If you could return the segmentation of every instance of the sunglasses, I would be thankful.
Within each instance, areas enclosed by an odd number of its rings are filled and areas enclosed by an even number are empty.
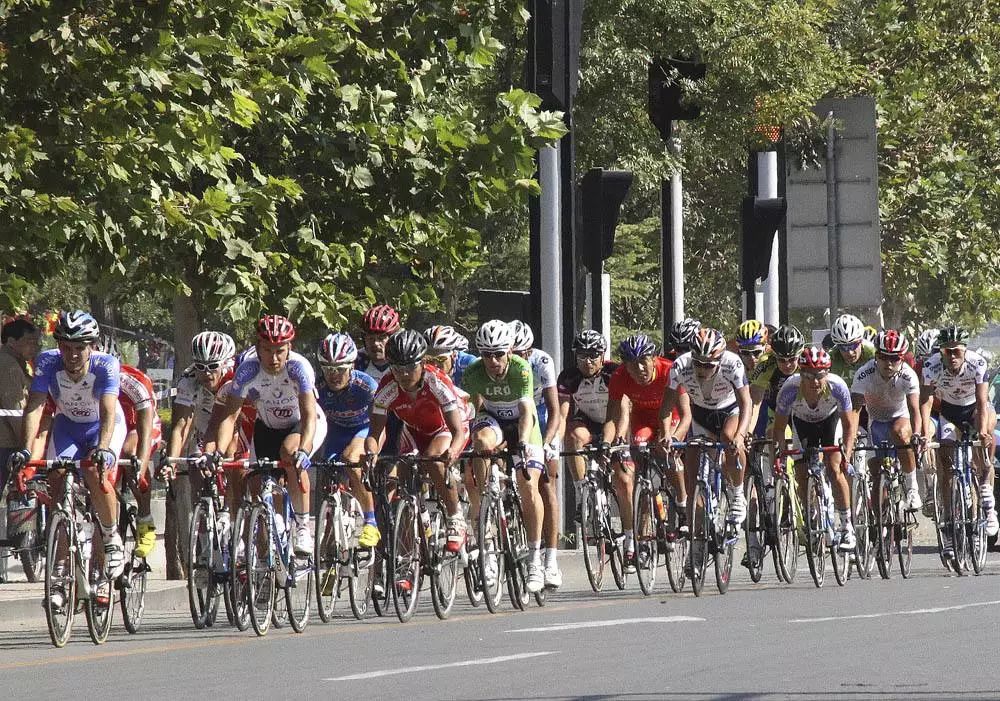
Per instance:
[[[777,355],[776,357],[779,362],[788,363],[797,362],[799,355],[785,356]]]
[[[801,375],[806,378],[812,380],[820,380],[826,378],[829,374],[829,370],[820,370],[822,371],[808,372],[802,372]]]
[[[892,364],[898,363],[902,361],[901,355],[893,354],[877,353],[876,356],[878,360]]]
[[[718,367],[719,363],[718,361],[703,361],[695,359],[694,362],[695,367],[705,369],[713,368]]]
[[[508,355],[506,351],[484,351],[480,353],[482,358],[486,358],[498,360]]]
[[[217,362],[207,363],[197,362],[193,363],[193,368],[197,371],[206,373],[215,371],[221,368],[225,363],[225,361],[215,361]]]
[[[443,365],[451,358],[451,354],[446,354],[442,355],[425,356],[425,360],[435,365]]]
[[[764,349],[740,349],[738,352],[740,356],[745,356],[754,358],[758,358],[765,352]]]
[[[576,355],[577,359],[580,359],[588,361],[594,361],[599,359],[603,357],[603,354],[598,352],[593,352],[591,353],[577,353]]]
[[[952,347],[950,348],[941,348],[940,351],[944,354],[957,356],[965,351],[965,347]]]
[[[344,364],[321,364],[321,367],[324,372],[331,372],[340,373],[349,371],[353,368],[353,364],[349,363]]]
[[[836,347],[838,350],[845,351],[854,351],[861,347],[862,341],[859,340],[853,343],[845,344],[837,344]]]
[[[417,370],[417,369],[421,364],[419,361],[414,363],[403,365],[398,365],[394,364],[390,365],[390,369],[394,372],[408,374]]]

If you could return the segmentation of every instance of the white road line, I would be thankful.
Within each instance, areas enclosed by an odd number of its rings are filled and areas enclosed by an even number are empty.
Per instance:
[[[897,616],[904,616],[939,613],[949,611],[980,607],[1000,605],[1000,600],[989,601],[950,606],[912,610],[882,612],[878,613],[844,616],[790,619],[788,623],[809,623],[848,620],[870,619]]]
[[[671,616],[667,617],[632,618],[570,623],[547,626],[507,630],[507,633],[545,632],[589,628],[594,628],[649,623],[702,622],[706,619],[696,617],[684,616]]]
[[[542,652],[522,653],[496,657],[475,659],[441,664],[389,669],[375,671],[324,679],[321,681],[341,681],[366,679],[434,670],[458,667],[486,665],[550,655],[558,653],[554,651],[544,651]]]

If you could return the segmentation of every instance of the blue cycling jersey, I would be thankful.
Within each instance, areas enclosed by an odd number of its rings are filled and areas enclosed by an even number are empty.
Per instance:
[[[465,370],[478,358],[474,355],[463,351],[458,351],[456,355],[451,374],[451,378],[455,387],[460,387]]]
[[[369,410],[377,388],[377,381],[370,376],[358,370],[352,370],[350,379],[344,389],[336,391],[332,390],[322,381],[318,386],[318,401],[331,427],[354,428],[367,426],[369,422]]]

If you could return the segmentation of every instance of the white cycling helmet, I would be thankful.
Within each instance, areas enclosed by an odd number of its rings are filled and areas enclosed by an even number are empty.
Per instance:
[[[317,353],[320,366],[335,365],[342,365],[354,363],[357,358],[358,350],[355,341],[347,334],[338,332],[329,334],[321,342]]]
[[[477,332],[475,341],[479,352],[510,352],[514,339],[514,332],[510,325],[500,320],[490,320],[481,325]]]
[[[937,348],[937,342],[939,333],[938,329],[932,329],[923,330],[919,335],[916,342],[915,352],[918,357],[928,357],[936,352]]]
[[[232,360],[236,353],[235,341],[227,334],[215,331],[204,331],[193,337],[191,345],[193,362],[208,364],[220,364]]]
[[[856,316],[849,314],[844,314],[837,317],[831,327],[831,337],[835,345],[848,344],[852,344],[857,342],[863,340],[865,329],[863,324]]]
[[[81,310],[74,311],[65,311],[60,313],[53,333],[54,339],[73,342],[96,342],[100,336],[100,329],[98,324],[91,314]]]
[[[528,324],[519,320],[515,320],[510,323],[514,336],[512,350],[516,352],[523,352],[531,349],[534,343],[533,332]]]
[[[468,348],[468,341],[451,326],[445,325],[434,325],[424,331],[424,336],[428,345],[428,353],[433,354],[442,354],[450,352],[464,350]]]

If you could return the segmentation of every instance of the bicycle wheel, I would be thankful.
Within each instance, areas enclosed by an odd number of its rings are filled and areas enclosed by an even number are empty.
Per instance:
[[[305,630],[309,619],[310,605],[314,595],[313,590],[315,579],[315,573],[312,558],[308,556],[304,558],[293,554],[289,562],[290,582],[284,587],[285,601],[289,623],[295,633],[301,633]]]
[[[266,634],[272,622],[277,591],[275,570],[272,564],[273,553],[272,546],[273,540],[270,513],[264,505],[258,504],[251,509],[246,525],[245,544],[245,576],[250,623],[258,637]]]
[[[708,506],[708,497],[704,483],[697,482],[691,503],[693,507],[693,519],[690,525],[690,575],[692,586],[692,590],[696,596],[700,596],[703,589],[706,570],[710,552],[711,527]]]
[[[687,537],[681,536],[679,531],[681,514],[680,510],[670,493],[663,491],[662,496],[667,511],[666,526],[666,539],[664,543],[665,566],[669,583],[673,592],[678,593],[683,590],[686,580],[685,568],[687,560],[689,541]]]
[[[439,619],[444,620],[449,616],[457,594],[460,559],[459,555],[455,553],[449,553],[446,548],[447,536],[444,515],[439,511],[435,511],[431,517],[431,525],[432,537],[429,544],[432,602],[435,613]]]
[[[763,571],[767,538],[766,504],[764,498],[764,489],[757,476],[751,476],[746,481],[745,486],[748,510],[744,527],[746,542],[746,551],[744,563],[748,570],[751,581],[757,583],[761,580]]]
[[[895,535],[897,540],[896,547],[900,568],[900,572],[903,578],[908,578],[910,575],[913,551],[914,533],[917,527],[916,512],[905,509],[898,505]]]
[[[341,591],[341,569],[339,565],[341,550],[336,531],[335,518],[335,505],[328,499],[324,498],[317,516],[313,561],[316,571],[316,594],[318,615],[324,623],[332,620],[335,607]]]
[[[57,648],[64,647],[71,634],[75,611],[76,593],[76,560],[73,555],[77,547],[77,536],[75,522],[62,511],[55,511],[50,522],[46,547],[45,570],[45,608],[47,625],[52,643]]]
[[[90,636],[95,645],[99,645],[105,642],[109,634],[112,623],[114,608],[114,588],[113,583],[107,579],[104,572],[103,539],[101,528],[97,527],[94,531],[94,537],[92,541],[92,555],[89,560],[88,575],[90,594],[86,600],[84,610]],[[102,557],[94,557],[93,553],[100,553]]]
[[[392,549],[393,556],[389,584],[392,590],[393,604],[399,621],[405,623],[411,619],[419,601],[421,573],[420,539],[418,517],[412,498],[399,499],[396,507]]]
[[[643,595],[648,596],[653,593],[655,582],[658,559],[657,544],[657,517],[655,509],[654,496],[652,485],[645,481],[641,486],[637,486],[634,491],[633,505],[636,569],[638,582]]]
[[[934,512],[933,517],[938,548],[939,559],[942,565],[948,572],[952,572],[951,557],[946,557],[944,546],[945,537],[950,537],[951,533],[950,518],[945,512],[943,507],[944,501],[943,486],[935,473],[930,480],[932,480],[934,500],[933,503]]]
[[[891,575],[892,551],[894,538],[893,525],[893,510],[891,492],[891,486],[887,477],[883,474],[879,479],[879,484],[876,494],[875,512],[876,560],[880,574],[883,579],[889,579]]]
[[[351,574],[348,578],[348,593],[352,613],[357,620],[363,620],[369,611],[369,603],[372,599],[372,592],[375,579],[374,560],[375,556],[373,548],[355,548],[351,550]]]
[[[799,533],[796,523],[794,496],[791,492],[788,480],[778,478],[775,482],[775,491],[773,521],[777,537],[773,553],[774,564],[780,579],[787,583],[792,583],[796,577],[799,553]]]
[[[41,505],[36,502],[35,513],[30,527],[22,534],[18,547],[18,556],[27,582],[34,583],[40,581],[44,575],[44,566],[43,557],[45,545],[41,542],[44,537],[42,526]],[[0,491],[2,491],[2,485],[0,485]]]
[[[194,508],[189,536],[189,563],[187,581],[188,598],[191,617],[196,629],[201,629],[212,624],[208,621],[212,616],[213,601],[217,605],[217,600],[213,595],[213,574],[212,529],[209,523],[210,515],[204,501],[199,501]]]
[[[862,579],[870,579],[872,559],[874,555],[871,542],[870,516],[870,492],[867,481],[862,477],[855,477],[852,487],[852,517],[855,528],[856,540],[856,546],[854,556],[854,563],[858,576]]]
[[[502,584],[505,578],[505,565],[504,544],[500,533],[499,498],[487,492],[482,498],[477,528],[477,540],[479,545],[478,568],[482,576],[479,585],[483,593],[483,599],[490,613],[497,613],[502,594]]]
[[[507,565],[507,586],[510,599],[514,607],[523,611],[528,602],[530,594],[527,588],[527,565],[529,556],[525,529],[520,503],[509,492],[502,502],[507,519],[501,521],[501,534],[505,536],[505,549],[508,560]]]
[[[229,608],[232,613],[232,624],[240,631],[246,631],[250,625],[249,614],[249,596],[247,584],[246,553],[246,538],[249,509],[241,505],[237,511],[231,527],[230,547],[232,560],[230,569],[231,573],[225,588]]]
[[[841,537],[834,537],[828,544],[835,580],[839,586],[844,586],[849,576],[851,563],[848,552],[840,548]],[[853,555],[855,551],[851,550],[850,554]]]
[[[951,481],[952,485],[951,492],[951,523],[953,550],[952,567],[957,574],[964,575],[971,567],[968,538],[969,509],[967,502],[966,490],[963,486],[961,479],[958,475],[953,474]]]
[[[809,568],[816,587],[822,587],[825,576],[825,547],[826,531],[824,524],[823,486],[816,478],[810,476],[807,487],[805,517],[806,537],[806,551]]]
[[[607,518],[606,526],[607,530],[605,536],[608,540],[610,567],[616,585],[619,590],[624,590],[627,582],[627,576],[625,572],[624,531],[617,496],[613,489],[609,488],[605,491],[607,506],[606,514]]]
[[[986,558],[988,547],[988,541],[986,531],[986,512],[982,504],[981,490],[978,477],[973,472],[970,490],[972,494],[969,525],[970,563],[975,574],[979,575],[985,567]]]
[[[600,592],[603,584],[605,566],[608,560],[607,547],[598,506],[598,496],[596,490],[588,483],[583,484],[579,508],[580,514],[579,518],[581,526],[581,542],[585,567],[590,584],[594,592]]]
[[[468,598],[471,605],[475,608],[483,604],[484,598],[480,583],[481,579],[481,574],[479,569],[478,554],[478,547],[471,549],[470,555],[463,572],[463,578]]]
[[[129,509],[126,517],[119,517],[119,529],[123,540],[126,558],[125,570],[119,579],[120,599],[123,622],[127,631],[131,634],[137,633],[144,613],[144,602],[149,568],[146,560],[135,556],[134,551],[137,540],[135,514]]]

